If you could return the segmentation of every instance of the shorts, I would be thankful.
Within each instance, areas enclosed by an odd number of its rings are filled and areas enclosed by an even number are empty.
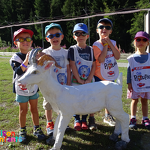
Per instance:
[[[95,82],[103,81],[101,79],[96,76],[94,76]]]
[[[52,110],[52,107],[49,102],[48,103],[44,97],[43,104],[43,108],[46,110]]]
[[[132,99],[136,99],[141,98],[150,99],[150,92],[139,92],[141,93],[135,92],[133,89],[131,93],[127,88],[127,99],[131,98]]]
[[[94,76],[95,82],[103,81],[103,80],[102,80],[96,76]],[[115,80],[111,81],[114,82],[114,81]],[[104,82],[105,81],[107,80],[104,80]]]
[[[38,99],[39,95],[38,92],[33,95],[31,96],[24,96],[16,94],[16,101],[20,103],[25,103],[29,101],[30,100]]]

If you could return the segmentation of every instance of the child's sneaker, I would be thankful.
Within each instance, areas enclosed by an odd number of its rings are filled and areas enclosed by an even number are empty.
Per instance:
[[[54,127],[54,123],[52,122],[48,122],[46,128],[48,137],[49,135],[50,137],[53,133]]]
[[[97,128],[96,124],[95,123],[95,118],[93,117],[89,117],[88,122],[89,120],[89,125],[88,125],[90,130],[96,130]]]
[[[37,128],[36,131],[35,129],[33,133],[35,137],[36,136],[38,139],[39,140],[41,141],[45,139],[46,137],[43,133],[41,129],[42,128]]]
[[[148,118],[144,120],[142,120],[142,124],[146,127],[146,129],[150,130],[150,120]]]
[[[26,132],[27,134],[26,129],[20,129],[19,134],[19,142],[21,143],[25,143],[27,139],[27,137]]]
[[[74,127],[75,130],[80,131],[81,129],[81,123],[79,122],[75,122]]]
[[[104,116],[103,122],[109,124],[111,126],[115,126],[115,122],[116,123],[113,117],[113,116],[110,115],[106,116],[108,117]]]
[[[130,119],[130,121],[129,128],[132,129],[137,129],[136,122],[137,120],[134,118]]]
[[[81,126],[82,130],[87,130],[88,129],[87,122],[82,122],[82,128]]]

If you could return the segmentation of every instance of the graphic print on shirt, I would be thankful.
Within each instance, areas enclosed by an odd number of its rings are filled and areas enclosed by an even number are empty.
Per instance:
[[[108,47],[107,54],[104,62],[102,63],[101,64],[101,73],[102,77],[106,80],[114,80],[118,77],[119,73],[119,71],[117,63],[115,59],[112,51],[110,47]],[[112,42],[115,47],[116,42],[114,41],[112,41]],[[100,49],[103,49],[103,47],[101,43],[100,45]]]
[[[82,65],[81,67],[80,65],[78,72],[81,79],[86,80],[88,77],[90,73],[90,68],[88,66],[84,65]]]
[[[150,70],[150,65],[149,61],[150,59],[150,55],[149,53],[148,60],[144,63],[139,63],[135,61],[133,56],[131,55],[128,59],[130,65],[131,71],[132,86],[134,90],[134,91],[139,92],[149,92],[150,90],[150,73],[149,68]]]

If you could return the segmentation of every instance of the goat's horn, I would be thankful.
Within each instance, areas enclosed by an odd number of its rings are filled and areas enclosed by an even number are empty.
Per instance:
[[[34,52],[36,49],[32,49],[29,55],[29,63],[30,65],[32,63],[32,59],[31,61],[32,57],[32,56]]]
[[[33,51],[32,59],[31,59],[33,63],[36,63],[36,55],[39,51],[43,51],[42,50],[41,48],[36,48],[38,49],[35,49],[34,53]]]

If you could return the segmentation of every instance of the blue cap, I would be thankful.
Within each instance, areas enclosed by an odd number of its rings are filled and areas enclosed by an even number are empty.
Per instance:
[[[88,29],[86,24],[82,23],[79,23],[75,25],[73,30],[73,34],[75,31],[85,31],[83,32],[88,33]]]
[[[111,20],[107,18],[102,18],[104,19],[100,19],[97,24],[97,25],[101,22],[103,21],[106,22],[110,23],[112,28],[113,28],[113,24]]]
[[[60,30],[63,34],[63,31],[60,25],[55,23],[51,23],[51,24],[46,26],[45,29],[45,36],[48,30],[50,30],[50,29],[55,27],[56,28],[60,29]]]

